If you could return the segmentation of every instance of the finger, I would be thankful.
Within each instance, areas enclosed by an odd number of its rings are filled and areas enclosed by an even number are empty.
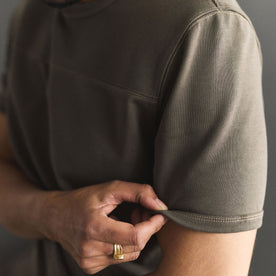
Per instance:
[[[152,216],[147,220],[139,223],[134,226],[139,234],[138,241],[139,239],[140,243],[146,244],[146,243],[154,233],[158,232],[168,220],[166,217],[160,214],[155,214],[157,215]]]
[[[126,245],[136,245],[137,237],[137,232],[133,225],[130,223],[115,220],[107,216],[99,209],[99,215],[95,215],[93,221],[92,225],[89,229],[89,233],[86,234],[87,237],[84,239],[91,240],[96,240],[104,242],[113,244],[114,243],[118,243]]]
[[[167,220],[163,215],[159,214],[152,216],[149,220],[136,224],[135,226],[130,223],[125,222],[121,221],[117,221],[107,216],[99,209],[99,215],[94,215],[93,225],[89,229],[90,233],[87,234],[87,240],[92,239],[109,243],[119,243],[125,245],[135,245],[140,246],[140,236],[145,234],[145,237],[149,237],[160,229]]]
[[[151,185],[147,184],[141,184],[132,182],[122,181],[115,181],[111,186],[111,193],[108,195],[113,198],[114,202],[110,204],[118,205],[124,201],[128,201],[131,202],[138,203],[149,209],[158,210],[168,210],[168,208],[163,202],[159,200]]]
[[[76,257],[75,260],[80,267],[81,268],[86,271],[91,271],[99,267],[105,267],[113,264],[117,264],[131,261],[135,260],[139,257],[140,253],[140,251],[136,251],[138,252],[124,253],[124,259],[118,259],[118,260],[113,258],[113,255],[102,256],[98,256],[90,258],[80,258]]]
[[[97,256],[103,256],[112,255],[114,251],[114,245],[110,243],[101,242],[101,241],[94,240],[92,241],[87,241],[80,246],[78,251],[74,254],[81,258],[89,258]],[[124,245],[123,248],[124,253],[130,253],[138,251],[140,251],[139,247],[135,245]]]

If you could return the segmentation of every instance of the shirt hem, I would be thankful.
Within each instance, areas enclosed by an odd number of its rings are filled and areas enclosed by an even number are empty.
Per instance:
[[[178,224],[191,229],[198,231],[218,233],[225,233],[245,231],[261,228],[263,221],[264,211],[262,210],[259,212],[253,214],[232,216],[227,216],[205,215],[199,214],[177,210],[151,210],[151,214],[162,214],[171,220]]]

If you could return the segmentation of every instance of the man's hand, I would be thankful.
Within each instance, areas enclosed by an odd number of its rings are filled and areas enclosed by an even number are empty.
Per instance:
[[[150,217],[150,213],[146,211],[140,215],[139,208],[135,209],[131,215],[132,224],[118,221],[107,215],[123,201],[135,202],[150,210],[167,209],[159,206],[155,200],[157,196],[150,185],[115,180],[70,191],[46,191],[40,189],[28,179],[17,164],[11,145],[8,129],[7,117],[0,113],[0,223],[9,231],[20,237],[31,239],[41,239],[48,238],[59,243],[69,252],[84,271],[91,274],[101,270],[111,264],[130,261],[136,259],[150,237],[162,227],[167,220],[160,214]],[[124,260],[114,260],[112,256],[114,243],[122,244],[125,256]]]
[[[163,215],[158,214],[151,217],[145,212],[139,215],[139,209],[134,210],[131,217],[133,224],[118,221],[107,215],[124,201],[139,203],[148,209],[158,210],[168,208],[159,206],[155,200],[157,196],[150,185],[115,180],[70,191],[56,191],[50,192],[47,200],[42,209],[42,215],[41,231],[48,239],[60,243],[65,250],[69,253],[84,271],[89,274],[93,274],[112,264],[127,262],[137,259],[140,253],[152,235],[160,230],[167,220]],[[123,260],[115,260],[112,255],[114,243],[122,244],[125,256]]]

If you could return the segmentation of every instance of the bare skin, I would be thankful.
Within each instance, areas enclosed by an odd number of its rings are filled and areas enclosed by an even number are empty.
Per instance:
[[[162,259],[157,270],[144,276],[165,276],[170,275],[177,276],[181,276],[185,275],[190,276],[247,276],[249,271],[252,256],[253,252],[257,229],[232,233],[211,233],[192,230],[175,223],[170,220],[156,235],[162,251]]]
[[[9,231],[21,237],[29,239],[47,239],[58,242],[74,259],[86,274],[93,274],[112,264],[127,262],[137,259],[140,253],[152,235],[160,230],[168,220],[160,214],[152,216],[146,211],[140,214],[139,209],[135,209],[131,217],[132,223],[118,221],[107,215],[123,201],[135,202],[140,204],[145,208],[154,210],[167,209],[156,202],[157,196],[150,185],[117,180],[101,183],[70,191],[47,191],[41,190],[31,183],[22,172],[15,160],[12,150],[9,137],[6,116],[0,112],[0,223]],[[112,256],[113,248],[113,243],[122,244],[125,256],[124,260],[114,260]]]
[[[156,208],[155,202],[151,201],[155,196],[151,186],[121,181],[114,181],[86,187],[72,191],[57,192],[53,193],[44,207],[42,212],[42,216],[47,218],[43,223],[43,232],[48,239],[59,242],[71,255],[86,273],[92,274],[103,269],[109,265],[124,262],[128,262],[137,259],[140,253],[152,235],[160,230],[166,221],[162,215],[155,215],[151,217],[144,213],[145,220],[139,219],[137,209],[132,215],[134,224],[118,221],[108,217],[108,214],[123,201],[129,201],[139,203],[149,209]],[[113,243],[120,243],[123,247],[125,256],[124,260],[114,260],[112,257],[113,247]]]

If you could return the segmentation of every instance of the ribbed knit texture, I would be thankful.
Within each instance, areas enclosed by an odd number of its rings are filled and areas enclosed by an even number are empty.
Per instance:
[[[167,85],[164,89],[166,101],[155,141],[154,187],[160,198],[166,202],[170,210],[180,210],[176,212],[161,212],[184,226],[207,232],[236,232],[260,227],[262,223],[267,167],[267,147],[262,88],[262,60],[256,36],[251,25],[243,16],[232,11],[217,11],[196,21],[184,35],[172,59],[167,79]]]
[[[7,60],[2,77],[2,88],[0,94],[0,110],[7,115],[11,142],[17,163],[32,183],[45,190],[69,190],[118,179],[131,182],[151,184],[160,199],[168,205],[169,211],[158,211],[180,225],[199,231],[218,233],[244,231],[259,228],[262,224],[267,172],[267,142],[262,89],[262,56],[259,42],[251,21],[235,0],[212,1],[208,0],[97,0],[59,10],[51,8],[37,0],[24,0],[19,3],[11,18],[6,56]],[[69,254],[58,244],[47,240],[36,241],[24,252],[22,260],[11,260],[13,270],[8,276],[17,276],[23,272],[30,276],[86,276]],[[107,268],[96,274],[100,276],[141,276],[153,271],[158,267],[162,254],[154,234],[136,260]],[[124,201],[113,213],[122,221],[130,222],[130,216],[136,205]]]

